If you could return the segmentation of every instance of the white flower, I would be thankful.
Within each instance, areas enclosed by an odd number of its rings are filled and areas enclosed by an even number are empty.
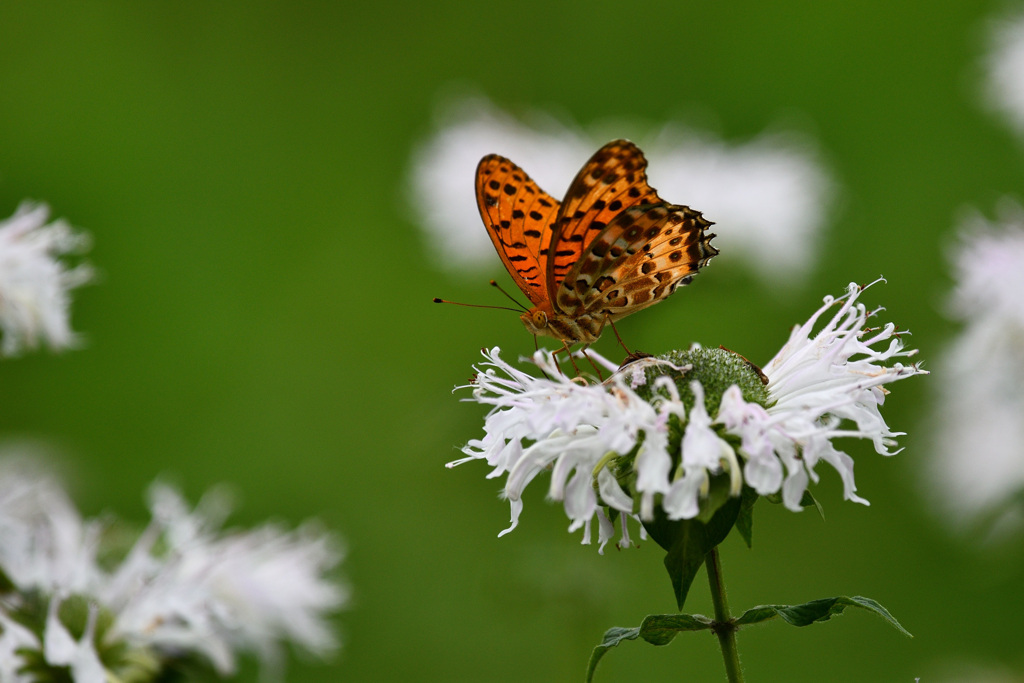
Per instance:
[[[983,60],[986,73],[986,97],[990,106],[1005,116],[1018,134],[1024,134],[1024,14],[1018,14],[993,21],[989,33],[988,52]]]
[[[759,274],[776,285],[799,280],[812,266],[818,247],[818,234],[824,226],[833,186],[809,142],[794,135],[765,135],[744,144],[729,145],[708,134],[669,125],[653,133],[631,134],[638,126],[602,125],[588,135],[566,126],[550,116],[533,112],[527,124],[500,110],[481,97],[456,103],[440,114],[436,132],[413,152],[410,172],[411,218],[423,227],[436,264],[454,271],[494,269],[499,263],[482,224],[473,191],[473,173],[480,159],[491,152],[504,155],[525,170],[545,191],[560,200],[583,163],[603,144],[615,137],[633,137],[649,159],[648,176],[651,183],[667,201],[691,206],[722,226],[716,244],[743,259]]]
[[[36,635],[30,630],[7,616],[2,608],[0,608],[0,681],[14,683],[33,683],[37,679],[34,675],[22,672],[24,662],[20,651],[24,649],[32,651],[38,651],[42,650],[42,645]]]
[[[289,640],[318,655],[326,655],[336,647],[336,642],[324,619],[324,613],[338,608],[346,599],[345,591],[322,576],[341,559],[331,538],[309,525],[291,533],[270,524],[247,532],[222,533],[218,530],[220,519],[205,517],[202,511],[191,513],[175,490],[156,484],[149,495],[155,520],[101,594],[102,601],[117,615],[111,631],[118,637],[157,649],[202,651],[223,675],[235,671],[235,650],[249,650],[257,653],[274,668],[279,664],[281,641]],[[153,548],[160,538],[170,546],[156,555]]]
[[[879,410],[888,392],[882,385],[917,374],[927,374],[915,364],[883,363],[916,355],[917,350],[906,350],[893,322],[878,328],[866,328],[868,320],[884,309],[867,310],[858,300],[863,288],[851,282],[845,295],[838,298],[826,297],[823,305],[803,326],[795,326],[785,346],[764,368],[770,400],[766,419],[756,426],[748,425],[738,428],[742,438],[751,440],[750,451],[763,453],[770,444],[787,470],[787,478],[782,487],[784,504],[791,509],[797,509],[808,477],[817,482],[814,466],[822,460],[833,466],[842,476],[845,498],[867,504],[855,492],[852,457],[834,448],[832,438],[851,437],[871,440],[877,453],[890,456],[899,451],[890,451],[900,433],[890,431]],[[813,331],[819,319],[838,303],[839,308],[820,331]]]
[[[11,579],[16,592],[0,604],[0,674],[5,673],[4,654],[22,647],[41,652],[48,665],[71,667],[77,682],[106,681],[99,655],[105,648],[127,643],[130,652],[146,652],[149,659],[196,654],[206,657],[221,675],[235,672],[237,654],[252,651],[273,671],[280,669],[283,645],[289,641],[321,657],[338,645],[325,616],[345,603],[347,590],[325,576],[342,558],[333,537],[309,523],[293,532],[270,524],[251,530],[227,531],[220,528],[228,509],[222,498],[209,497],[192,512],[174,489],[158,484],[152,487],[150,498],[153,521],[113,571],[102,570],[96,560],[101,524],[82,520],[54,480],[21,462],[0,462],[0,571]],[[57,615],[61,605],[70,594],[90,601],[85,631],[76,641]],[[47,620],[34,631],[8,626],[19,609],[39,599],[48,600]],[[96,619],[101,610],[109,616],[102,642],[94,642]],[[125,655],[124,667],[139,659]]]
[[[57,593],[51,598],[46,622],[43,649],[47,664],[69,667],[74,683],[107,683],[107,674],[94,645],[95,632],[98,609],[95,603],[90,605],[85,630],[77,642],[58,617],[58,612],[63,598]]]
[[[35,349],[44,342],[54,350],[66,349],[76,344],[76,338],[70,327],[69,318],[70,290],[85,283],[92,275],[91,269],[84,264],[68,269],[58,258],[68,253],[80,250],[87,245],[86,237],[73,231],[67,223],[60,220],[46,225],[49,212],[47,206],[23,203],[12,217],[0,222],[0,327],[3,337],[0,349],[4,355],[14,355],[25,349]]]
[[[935,487],[936,501],[955,527],[971,523],[978,515],[996,511],[1024,488],[1024,354],[1024,211],[1019,206],[1007,204],[997,225],[977,215],[965,222],[953,258],[955,287],[950,307],[952,316],[964,324],[963,329],[938,360],[943,380],[933,421],[934,457],[927,459],[928,475]]]
[[[634,362],[599,385],[570,380],[560,373],[549,352],[537,351],[532,361],[547,375],[541,378],[517,369],[500,359],[498,348],[488,351],[472,385],[474,401],[493,407],[485,419],[483,439],[470,441],[463,450],[468,457],[449,463],[449,467],[482,458],[493,468],[488,477],[507,475],[504,493],[512,505],[512,530],[518,524],[524,487],[544,470],[551,469],[550,498],[563,502],[572,530],[583,528],[583,543],[590,542],[590,522],[597,515],[601,549],[614,534],[602,507],[649,522],[658,500],[670,520],[697,517],[715,474],[728,474],[730,495],[738,495],[745,483],[762,495],[780,493],[785,506],[798,511],[809,481],[817,481],[816,465],[824,460],[841,474],[846,499],[867,503],[855,493],[852,458],[836,448],[832,440],[845,437],[870,439],[879,454],[890,455],[896,433],[889,430],[879,411],[886,392],[883,385],[924,371],[892,360],[916,354],[905,349],[892,324],[869,330],[865,323],[879,311],[868,311],[858,300],[863,288],[852,283],[844,297],[829,297],[805,325],[795,327],[786,345],[766,367],[767,386],[744,361],[730,351],[694,349],[684,355],[692,365],[682,366],[672,360],[650,358]],[[720,384],[714,418],[706,408],[708,390]],[[815,332],[819,320],[831,310],[831,318]],[[633,491],[622,486],[633,479]]]
[[[46,592],[80,593],[95,590],[101,581],[101,573],[96,562],[99,524],[84,522],[62,488],[37,465],[24,458],[5,458],[0,461],[0,566],[20,591],[40,590]]]
[[[813,266],[819,249],[819,235],[825,225],[835,187],[810,141],[796,134],[765,134],[743,144],[727,144],[706,133],[669,126],[653,138],[642,143],[650,164],[648,172],[651,183],[667,201],[692,206],[722,227],[717,233],[716,242],[720,249],[741,259],[760,277],[776,285],[800,282]]]

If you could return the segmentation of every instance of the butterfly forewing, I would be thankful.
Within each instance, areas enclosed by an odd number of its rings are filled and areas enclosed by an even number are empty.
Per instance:
[[[690,207],[661,203],[637,206],[620,212],[589,245],[557,291],[556,304],[565,312],[577,315],[606,313],[613,321],[664,299],[718,252],[709,244],[713,235],[704,233],[710,223]]]
[[[551,242],[547,245],[548,269],[546,276],[548,291],[555,291],[589,244],[604,230],[611,221],[625,209],[644,204],[662,203],[656,191],[647,184],[645,168],[647,164],[645,157],[636,145],[626,140],[617,140],[607,144],[592,156],[572,182],[556,218]]]
[[[523,170],[507,159],[498,155],[487,155],[478,165],[476,179],[476,193],[479,209],[489,235],[506,268],[519,287],[536,306],[549,299],[546,279],[548,255],[546,250],[554,221],[559,208],[559,202],[539,188]]]

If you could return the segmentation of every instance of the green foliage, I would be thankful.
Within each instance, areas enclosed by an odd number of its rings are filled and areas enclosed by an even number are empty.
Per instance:
[[[737,629],[780,617],[789,624],[796,626],[806,626],[813,623],[828,621],[833,616],[842,614],[848,606],[863,609],[879,615],[903,634],[912,637],[886,609],[874,600],[859,596],[849,597],[841,596],[811,601],[798,605],[764,605],[749,609],[739,617],[731,620],[727,626]],[[648,615],[638,628],[613,627],[606,632],[602,641],[594,650],[588,663],[586,682],[591,682],[598,663],[610,649],[625,641],[640,638],[653,645],[659,646],[668,644],[681,632],[705,630],[715,630],[717,623],[704,615],[668,614],[664,615]]]
[[[742,498],[726,497],[705,522],[698,518],[687,520],[668,520],[660,506],[656,510],[655,519],[643,525],[654,541],[667,551],[664,563],[672,584],[678,608],[682,610],[690,586],[703,563],[708,552],[724,540],[736,522],[742,506]],[[727,483],[727,476],[713,478],[711,490],[719,489]]]
[[[822,520],[825,520],[824,510],[820,503],[814,496],[809,489],[805,489],[799,504],[805,508],[814,506]],[[773,504],[782,504],[782,496],[781,491],[763,496],[767,501]]]
[[[592,680],[598,664],[605,654],[612,648],[627,640],[634,640],[638,637],[656,646],[666,645],[672,641],[679,632],[688,631],[709,630],[713,625],[713,621],[702,615],[671,614],[667,615],[649,615],[642,622],[641,626],[636,628],[613,627],[606,632],[601,644],[595,647],[588,664],[586,680],[588,683]]]
[[[848,606],[863,609],[879,615],[895,628],[909,637],[913,637],[884,607],[872,599],[859,596],[849,597],[842,596],[816,600],[798,605],[765,605],[751,608],[735,620],[736,626],[745,626],[773,619],[777,616],[793,626],[804,626],[821,621],[828,621],[833,616],[841,614]]]
[[[753,520],[753,506],[759,498],[759,494],[748,486],[745,485],[741,493],[740,504],[740,509],[736,521],[736,527],[748,548],[752,548]]]

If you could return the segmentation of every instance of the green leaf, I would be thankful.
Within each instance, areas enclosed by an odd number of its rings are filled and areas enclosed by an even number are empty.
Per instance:
[[[803,508],[811,507],[815,507],[822,519],[825,519],[823,508],[813,495],[809,489],[805,489],[799,504]],[[783,501],[781,491],[776,493],[766,494],[763,497],[772,504],[781,504]]]
[[[731,490],[731,483],[729,475],[722,473],[711,477],[707,493],[700,502],[699,511],[695,519],[705,524],[712,522],[714,516],[722,506],[728,503],[733,497]]]
[[[625,640],[633,640],[640,636],[640,628],[634,628],[612,627],[605,633],[601,644],[595,647],[588,664],[585,682],[591,683],[598,663],[609,650]]]
[[[705,552],[709,551],[724,540],[735,525],[741,508],[741,498],[736,496],[720,507],[710,521],[706,525],[709,544]]]
[[[764,605],[755,607],[748,610],[735,620],[736,626],[745,626],[769,620],[777,616],[793,626],[804,626],[821,621],[828,621],[832,616],[842,614],[847,607],[854,607],[864,609],[879,615],[895,628],[909,637],[913,637],[884,607],[872,599],[860,596],[849,597],[841,596],[817,600],[798,605]]]
[[[669,575],[678,609],[682,609],[692,582],[703,564],[707,551],[712,547],[709,543],[705,525],[695,520],[684,520],[676,523],[677,527],[675,542],[664,557],[664,564]]]
[[[676,614],[668,614],[664,615],[648,615],[643,621],[639,630],[640,637],[652,644],[658,646],[668,645],[678,633],[687,631],[708,630],[712,625],[712,620],[702,615]]]
[[[667,551],[664,563],[669,574],[678,608],[682,610],[690,586],[703,563],[707,552],[722,542],[735,524],[741,505],[741,498],[729,498],[715,512],[707,524],[695,520],[668,520],[661,508],[657,507],[654,520],[643,524],[654,541]]]
[[[753,507],[760,496],[755,490],[745,485],[741,494],[741,503],[739,513],[736,522],[736,527],[748,548],[752,548]]]
[[[813,495],[809,489],[806,489],[800,501],[800,505],[805,508],[814,506],[823,521],[825,517],[823,508]]]
[[[599,662],[609,650],[624,641],[640,638],[656,646],[668,645],[678,633],[686,631],[709,630],[713,621],[702,615],[674,614],[665,615],[650,615],[646,617],[639,628],[614,627],[605,632],[602,643],[596,646],[588,663],[586,678],[587,683],[591,682]]]

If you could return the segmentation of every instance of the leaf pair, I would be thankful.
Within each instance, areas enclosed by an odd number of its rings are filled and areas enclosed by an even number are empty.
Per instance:
[[[779,617],[785,622],[798,627],[826,621],[837,615],[842,614],[847,607],[861,608],[879,615],[895,628],[908,637],[913,637],[882,605],[872,599],[860,596],[849,597],[841,596],[816,600],[798,605],[762,605],[750,609],[730,622],[737,628],[752,625]],[[639,627],[633,628],[613,627],[605,633],[602,643],[595,648],[588,664],[586,682],[592,681],[598,663],[609,650],[625,641],[640,638],[654,645],[668,645],[680,632],[710,630],[716,627],[716,623],[711,619],[702,615],[668,614],[646,616]]]

